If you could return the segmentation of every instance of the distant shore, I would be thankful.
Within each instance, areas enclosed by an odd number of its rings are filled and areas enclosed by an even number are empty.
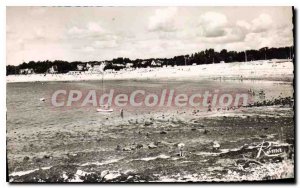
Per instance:
[[[150,68],[145,68],[121,70],[116,72],[105,72],[103,78],[105,80],[150,80],[161,79],[184,80],[214,79],[221,79],[228,80],[226,79],[241,80],[260,80],[283,81],[293,81],[294,76],[293,74],[294,68],[292,60],[261,60],[263,61],[240,62],[232,63],[210,64],[191,66],[178,66],[172,67]],[[17,75],[10,75],[6,76],[7,83],[26,82],[36,82],[59,81],[75,81],[98,80],[102,80],[102,74],[98,74],[85,72],[73,74],[39,74]]]

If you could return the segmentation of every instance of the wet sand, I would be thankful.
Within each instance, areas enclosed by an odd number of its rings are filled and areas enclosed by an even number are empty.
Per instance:
[[[220,112],[204,112],[183,111],[168,113],[141,114],[136,118],[128,117],[111,126],[108,122],[101,124],[90,124],[85,127],[70,125],[61,129],[55,125],[45,128],[37,127],[33,130],[25,131],[12,128],[8,128],[7,139],[8,165],[11,182],[57,182],[103,182],[160,181],[167,182],[174,181],[230,181],[253,180],[265,180],[287,178],[294,178],[294,167],[293,160],[289,158],[279,162],[268,159],[262,165],[252,164],[246,168],[245,163],[241,165],[236,163],[245,157],[244,152],[226,156],[224,153],[237,150],[248,145],[261,143],[263,141],[286,143],[294,137],[294,124],[292,108],[287,106],[247,107],[235,110]],[[183,156],[179,156],[178,143],[184,143]],[[215,152],[212,141],[217,141],[220,145],[219,149]],[[251,153],[256,156],[257,151]]]

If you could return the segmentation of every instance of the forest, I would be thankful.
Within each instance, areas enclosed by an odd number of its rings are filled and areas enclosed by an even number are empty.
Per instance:
[[[236,52],[238,51],[228,51],[224,49],[218,52],[213,49],[208,49],[198,52],[186,55],[175,56],[171,58],[161,58],[139,59],[132,60],[125,57],[121,57],[115,58],[111,60],[101,61],[87,61],[89,62],[76,61],[70,62],[62,60],[48,61],[50,60],[38,61],[34,61],[24,62],[17,66],[11,65],[6,65],[6,75],[19,74],[21,69],[32,69],[34,73],[39,74],[47,73],[48,70],[54,65],[57,69],[57,73],[66,73],[70,71],[78,71],[77,65],[81,64],[85,65],[88,63],[92,66],[99,65],[105,61],[105,66],[104,70],[110,69],[119,70],[129,66],[133,68],[159,67],[168,66],[172,66],[199,65],[204,64],[223,63],[240,62],[260,60],[275,59],[289,59],[293,58],[294,49],[291,45],[291,47],[269,48],[265,47],[258,50],[251,50]],[[159,63],[155,65],[150,63],[154,61]]]

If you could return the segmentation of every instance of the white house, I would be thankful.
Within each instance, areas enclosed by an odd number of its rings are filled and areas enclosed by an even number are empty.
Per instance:
[[[91,65],[93,64],[88,63],[87,62],[86,69],[89,70],[94,67]]]
[[[86,65],[84,64],[78,64],[77,67],[78,72],[79,71],[83,71],[85,69]]]
[[[34,74],[34,70],[31,68],[27,68],[25,69],[20,69],[19,72],[21,74]]]
[[[51,75],[52,74],[58,73],[58,70],[56,65],[54,65],[48,69],[48,71]]]
[[[93,73],[102,73],[104,70],[104,66],[105,68],[106,64],[107,63],[103,62],[99,65],[94,65],[92,68],[92,65],[89,69],[88,67],[88,72]]]
[[[122,64],[113,64],[113,66],[123,68],[126,66]]]
[[[133,63],[127,63],[126,66],[126,68],[130,68],[133,67]]]
[[[160,67],[161,65],[161,63],[158,59],[157,61],[153,60],[152,59],[151,66],[154,67]]]

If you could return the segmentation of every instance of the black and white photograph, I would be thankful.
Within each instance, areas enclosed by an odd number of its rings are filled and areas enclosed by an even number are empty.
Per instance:
[[[296,9],[292,6],[94,6],[6,6],[6,164],[7,182],[12,183],[200,183],[275,183],[295,183],[296,124],[295,113],[295,62],[295,29]]]

